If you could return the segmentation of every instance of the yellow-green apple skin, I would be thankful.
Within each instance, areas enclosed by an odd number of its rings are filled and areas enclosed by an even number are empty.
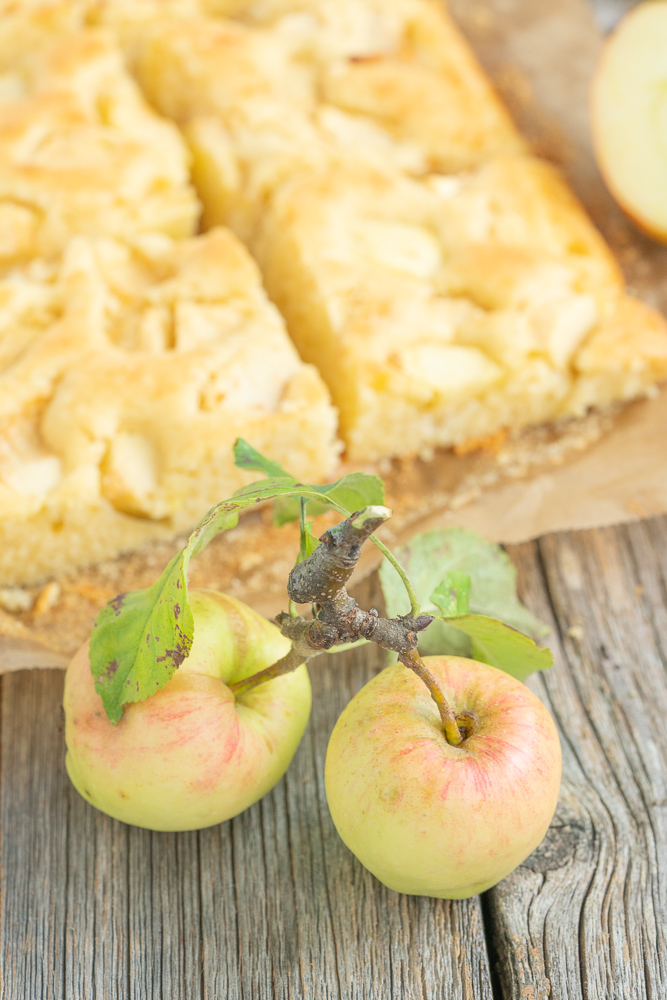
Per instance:
[[[663,242],[667,241],[667,0],[653,0],[640,4],[626,15],[604,45],[594,75],[591,96],[591,123],[595,155],[602,174],[613,196],[632,219],[651,236]]]
[[[536,696],[526,686],[506,673],[475,661],[457,657],[433,656],[424,660],[456,713],[472,712],[472,733],[456,748],[446,741],[437,709],[421,679],[399,663],[384,670],[357,694],[342,713],[330,738],[325,767],[326,793],[333,821],[343,841],[367,869],[389,888],[402,893],[453,899],[470,897],[491,887],[517,867],[542,841],[557,805],[561,772],[560,744],[552,717]]]
[[[197,829],[217,824],[242,812],[271,789],[285,772],[305,731],[311,706],[311,690],[306,665],[235,697],[228,685],[266,668],[286,654],[291,645],[273,625],[238,600],[215,591],[190,591],[195,630],[191,652],[164,688],[143,702],[126,705],[118,725],[110,723],[95,688],[90,668],[87,642],[76,654],[67,669],[64,696],[68,774],[80,794],[95,807],[124,822],[149,829],[167,831]]]

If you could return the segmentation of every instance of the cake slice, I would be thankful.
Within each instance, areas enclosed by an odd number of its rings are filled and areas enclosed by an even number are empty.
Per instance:
[[[124,65],[121,53],[110,35],[95,31],[73,31],[30,48],[31,33],[23,37],[24,49],[18,44],[11,70],[6,64],[0,82],[4,99],[0,104],[0,268],[13,266],[36,257],[56,259],[73,234],[126,236],[147,231],[163,232],[178,238],[193,234],[199,217],[199,203],[190,182],[188,150],[176,127],[151,111]]]
[[[301,356],[322,371],[340,413],[341,431],[351,460],[366,461],[395,455],[428,454],[437,446],[463,445],[502,432],[583,414],[587,409],[639,396],[667,375],[667,325],[659,314],[625,294],[620,273],[608,249],[554,169],[537,159],[500,158],[463,175],[416,180],[358,163],[338,162],[329,173],[303,173],[282,186],[265,215],[254,247],[270,295],[281,309]]]
[[[311,482],[326,479],[337,464],[336,416],[325,386],[315,369],[301,361],[274,306],[266,300],[255,263],[229,231],[214,230],[204,236],[178,242],[157,233],[123,242],[108,238],[73,238],[59,265],[36,261],[0,280],[0,583],[24,584],[134,548],[151,539],[166,538],[190,527],[214,504],[254,477],[234,467],[232,445],[238,435]]]

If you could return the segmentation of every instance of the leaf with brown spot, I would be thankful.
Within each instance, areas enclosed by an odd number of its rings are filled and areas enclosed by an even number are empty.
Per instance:
[[[222,502],[210,510],[192,532],[184,549],[172,559],[159,578],[151,587],[121,595],[108,603],[97,618],[90,645],[90,661],[96,689],[101,696],[108,718],[115,724],[121,719],[124,703],[144,701],[163,687],[190,652],[194,633],[194,623],[188,599],[187,578],[190,559],[202,551],[217,534],[236,525],[239,511],[256,503],[291,497],[320,501],[322,493],[315,487],[297,484],[291,479],[280,478],[263,481],[244,488],[243,494]],[[333,498],[328,502],[346,517],[350,513]]]

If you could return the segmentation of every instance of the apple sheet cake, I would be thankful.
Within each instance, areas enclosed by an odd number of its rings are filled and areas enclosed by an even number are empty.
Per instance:
[[[0,0],[0,545],[0,582],[23,582],[102,558],[186,528],[244,480],[231,463],[231,444],[238,434],[306,479],[330,476],[338,457],[337,426],[350,459],[363,462],[399,455],[429,455],[436,446],[471,444],[646,393],[667,374],[667,332],[663,317],[627,295],[612,255],[554,168],[532,157],[441,2],[429,0]]]

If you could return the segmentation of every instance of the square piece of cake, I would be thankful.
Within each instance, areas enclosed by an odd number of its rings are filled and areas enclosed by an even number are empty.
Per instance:
[[[625,294],[621,275],[608,249],[554,169],[538,159],[500,158],[459,176],[417,180],[341,160],[329,173],[303,173],[281,187],[264,215],[260,234],[254,245],[269,293],[281,310],[301,355],[321,370],[340,412],[341,432],[351,459],[361,461],[419,453],[541,423],[581,415],[588,409],[639,396],[667,374],[667,326],[661,315]]]
[[[325,479],[337,465],[336,417],[327,389],[315,369],[301,361],[276,308],[266,299],[255,263],[235,237],[222,229],[179,242],[158,233],[123,242],[107,238],[74,237],[58,265],[36,261],[0,280],[0,583],[27,583],[134,548],[151,539],[166,538],[192,526],[212,506],[255,477],[234,467],[232,446],[239,435],[301,477],[316,481]]]

